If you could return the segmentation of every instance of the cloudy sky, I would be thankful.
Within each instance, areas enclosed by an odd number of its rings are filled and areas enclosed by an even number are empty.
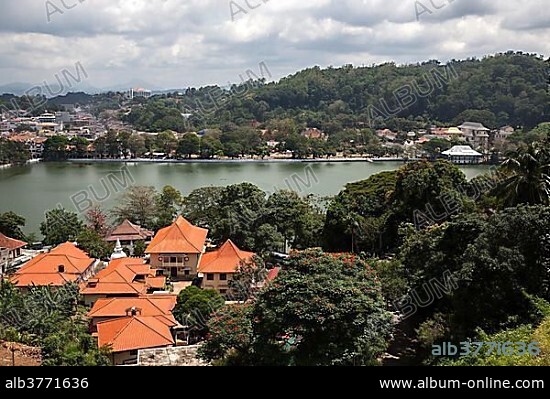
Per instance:
[[[513,50],[550,55],[550,8],[547,0],[306,0],[43,0],[2,0],[0,17],[0,84],[15,82],[55,82],[54,75],[65,69],[75,71],[75,63],[80,62],[88,74],[87,84],[98,87],[106,87],[137,80],[149,82],[154,87],[171,88],[237,82],[247,70],[259,71],[258,63],[265,62],[274,80],[312,65],[339,66],[344,64],[367,65],[388,61],[411,63],[435,58],[444,61]]]

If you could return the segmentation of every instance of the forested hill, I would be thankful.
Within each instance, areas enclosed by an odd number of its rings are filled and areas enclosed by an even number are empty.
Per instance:
[[[468,119],[482,122],[492,128],[508,125],[532,128],[541,122],[550,120],[550,99],[548,89],[549,61],[537,55],[510,52],[484,58],[453,61],[445,65],[433,60],[421,64],[398,66],[392,63],[363,67],[346,66],[339,68],[322,69],[318,67],[307,69],[273,83],[262,85],[245,90],[241,87],[234,89],[234,93],[222,102],[223,106],[213,106],[208,97],[211,88],[189,90],[183,101],[189,107],[199,111],[203,124],[231,122],[242,124],[253,119],[262,122],[291,118],[299,124],[322,128],[328,131],[374,122],[375,127],[386,127],[400,129],[419,127],[428,123],[460,123]]]

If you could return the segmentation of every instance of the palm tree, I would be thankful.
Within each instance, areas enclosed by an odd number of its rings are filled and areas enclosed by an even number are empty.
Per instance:
[[[497,196],[503,199],[505,206],[513,207],[520,204],[539,205],[550,205],[550,152],[548,139],[543,142],[531,144],[516,151],[510,154],[508,159],[502,163],[500,168],[503,173],[504,177],[500,182],[497,188]]]

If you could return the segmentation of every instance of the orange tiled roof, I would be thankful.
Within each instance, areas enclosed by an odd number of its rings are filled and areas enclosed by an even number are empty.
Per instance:
[[[171,310],[175,307],[177,299],[177,295],[145,295],[140,297],[120,298],[106,298],[98,299],[88,314],[89,317],[121,317],[128,316],[128,311],[133,307],[139,309],[139,316],[155,316],[166,315],[171,318]]]
[[[171,327],[175,325],[163,316],[151,316],[147,317],[139,316],[127,317],[101,322],[97,324],[98,334],[98,347],[110,346],[113,353],[140,349],[171,346],[175,343],[171,333]]]
[[[121,258],[111,261],[107,267],[96,274],[95,278],[81,284],[80,291],[82,295],[131,295],[135,296],[145,294],[149,287],[155,288],[164,287],[165,283],[165,277],[155,278],[155,272],[149,265],[143,264],[143,260],[139,258]],[[152,279],[153,285],[148,285],[148,279]]]
[[[203,252],[208,230],[194,226],[187,220],[180,216],[171,226],[162,229],[157,233],[145,252],[149,254],[174,253],[198,254]]]
[[[27,245],[27,243],[23,241],[11,238],[1,233],[0,234],[0,248],[6,248],[13,251],[19,248],[21,248]]]
[[[128,220],[124,220],[118,227],[114,229],[112,233],[107,237],[106,241],[116,241],[117,239],[124,240],[144,240],[154,236],[153,232],[132,223]]]
[[[68,281],[75,281],[94,263],[94,259],[90,258],[85,252],[79,249],[72,243],[63,243],[48,253],[40,254],[32,259],[21,267],[10,279],[16,286],[21,287],[32,285],[61,285]]]
[[[146,277],[145,281],[147,286],[154,289],[163,289],[166,285],[166,277],[162,276],[158,276],[160,277]]]
[[[119,295],[121,296],[126,295],[137,296],[146,293],[147,289],[146,284],[134,283],[129,283],[123,282],[119,283],[99,282],[95,284],[89,282],[81,285],[80,290],[81,295]]]
[[[18,287],[41,286],[61,286],[69,282],[75,281],[78,277],[77,275],[73,275],[61,273],[26,273],[22,274],[16,274],[9,280],[13,283]]]
[[[218,250],[202,255],[198,271],[202,273],[235,273],[241,261],[251,259],[255,254],[252,252],[241,251],[231,240],[227,240]]]

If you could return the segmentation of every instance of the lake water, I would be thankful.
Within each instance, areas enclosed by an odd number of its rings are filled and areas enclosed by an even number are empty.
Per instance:
[[[115,204],[123,186],[133,182],[139,185],[150,185],[160,190],[164,185],[172,185],[185,195],[197,188],[207,186],[223,186],[245,182],[250,182],[269,192],[279,189],[292,189],[304,195],[311,194],[330,196],[337,194],[347,183],[365,179],[374,174],[399,168],[404,163],[394,162],[358,163],[354,162],[338,163],[323,162],[319,163],[288,162],[280,163],[268,162],[262,163],[244,162],[240,163],[187,163],[183,164],[105,163],[82,164],[70,163],[41,163],[4,169],[0,169],[0,211],[5,212],[10,210],[27,218],[26,233],[39,232],[39,224],[44,218],[44,212],[54,208],[60,204],[69,210],[77,212],[85,207],[88,199],[101,203],[104,209],[109,209]],[[468,166],[461,168],[469,179],[488,171],[488,166]]]

